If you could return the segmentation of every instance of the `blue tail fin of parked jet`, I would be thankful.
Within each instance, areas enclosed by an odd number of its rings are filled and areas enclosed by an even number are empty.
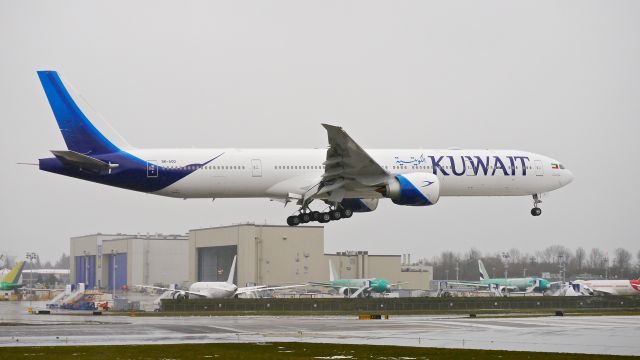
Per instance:
[[[65,87],[57,72],[53,71],[37,71],[38,75],[44,90],[68,149],[86,155],[95,155],[113,153],[119,151],[118,147],[108,140],[88,119],[75,102]]]

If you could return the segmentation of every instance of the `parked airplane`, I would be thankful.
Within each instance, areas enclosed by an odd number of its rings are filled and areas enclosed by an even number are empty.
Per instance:
[[[427,206],[436,204],[441,196],[533,196],[532,216],[541,215],[539,195],[565,186],[573,180],[573,174],[558,161],[542,155],[516,150],[477,150],[457,149],[441,150],[411,149],[365,150],[340,127],[323,124],[328,134],[329,149],[121,149],[104,136],[88,119],[55,71],[39,71],[38,75],[68,149],[51,151],[55,157],[39,159],[40,170],[127,189],[176,198],[270,198],[286,203],[295,202],[300,208],[286,220],[291,226],[312,221],[327,222],[351,217],[354,212],[367,212],[376,210],[380,198],[390,198],[396,205]],[[325,212],[313,211],[310,207],[313,202],[324,204]]]
[[[28,269],[23,271],[23,274],[31,274],[29,273],[44,275],[70,275],[70,270],[68,269],[36,269],[30,270],[32,269]]]
[[[572,286],[579,285],[579,292],[588,294],[589,295],[640,295],[640,280],[577,280],[570,282]]]
[[[23,284],[19,283],[20,278],[25,265],[25,261],[19,261],[12,269],[9,273],[4,276],[0,282],[0,290],[6,291],[9,290],[15,290],[23,287]]]
[[[334,269],[333,262],[329,259],[330,275],[330,282],[309,282],[309,285],[327,287],[333,288],[346,297],[355,298],[359,296],[369,296],[372,292],[379,293],[385,293],[390,291],[392,287],[400,284],[391,284],[387,279],[381,278],[339,279]]]
[[[495,288],[495,290],[502,294],[514,292],[523,292],[527,293],[536,292],[544,292],[549,289],[551,284],[548,280],[538,277],[516,278],[490,278],[486,270],[482,261],[478,259],[478,263],[480,275],[480,281],[448,281],[448,285],[458,285],[467,286],[485,289],[490,289]]]
[[[170,288],[166,288],[146,285],[137,285],[137,287],[158,290],[166,292],[171,292],[171,298],[180,299],[193,297],[208,298],[232,298],[241,294],[252,293],[261,291],[282,289],[300,287],[305,285],[293,285],[273,287],[268,287],[263,285],[259,286],[243,287],[237,287],[233,282],[236,264],[237,255],[233,260],[227,282],[197,282],[192,284],[188,290],[178,290]]]

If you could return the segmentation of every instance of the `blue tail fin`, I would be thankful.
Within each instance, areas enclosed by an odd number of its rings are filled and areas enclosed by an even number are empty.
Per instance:
[[[94,155],[112,153],[119,151],[118,147],[108,140],[86,117],[75,102],[65,87],[57,72],[53,71],[37,71],[38,75],[44,90],[68,149],[86,155]]]

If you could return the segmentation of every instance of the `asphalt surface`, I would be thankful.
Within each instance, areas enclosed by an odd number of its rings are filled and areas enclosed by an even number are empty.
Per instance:
[[[640,316],[603,316],[508,318],[471,318],[459,316],[393,316],[388,320],[357,320],[355,316],[327,316],[323,317],[295,316],[276,317],[272,316],[214,317],[199,316],[189,317],[158,317],[35,315],[26,314],[28,303],[0,302],[0,346],[92,345],[127,344],[237,342],[265,342],[288,341],[415,346],[430,347],[492,349],[530,351],[628,355],[640,355]]]

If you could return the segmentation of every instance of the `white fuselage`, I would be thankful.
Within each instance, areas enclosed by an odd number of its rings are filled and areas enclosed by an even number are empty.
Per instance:
[[[324,172],[322,165],[327,155],[326,149],[147,149],[143,150],[128,150],[132,155],[157,166],[160,173],[196,163],[202,164],[211,159],[216,159],[173,184],[154,193],[159,195],[184,198],[286,198],[292,194],[300,194],[319,182]],[[419,172],[436,174],[440,182],[440,196],[515,196],[545,193],[564,186],[572,181],[573,175],[557,161],[546,156],[515,150],[403,150],[366,150],[369,155],[392,176],[402,174]],[[363,197],[362,194],[348,192],[345,197]]]
[[[226,282],[196,282],[189,287],[189,291],[193,293],[199,293],[204,294],[208,298],[231,298],[236,294],[237,286]]]
[[[573,282],[586,287],[596,292],[606,293],[612,295],[640,295],[640,280],[578,280]]]

